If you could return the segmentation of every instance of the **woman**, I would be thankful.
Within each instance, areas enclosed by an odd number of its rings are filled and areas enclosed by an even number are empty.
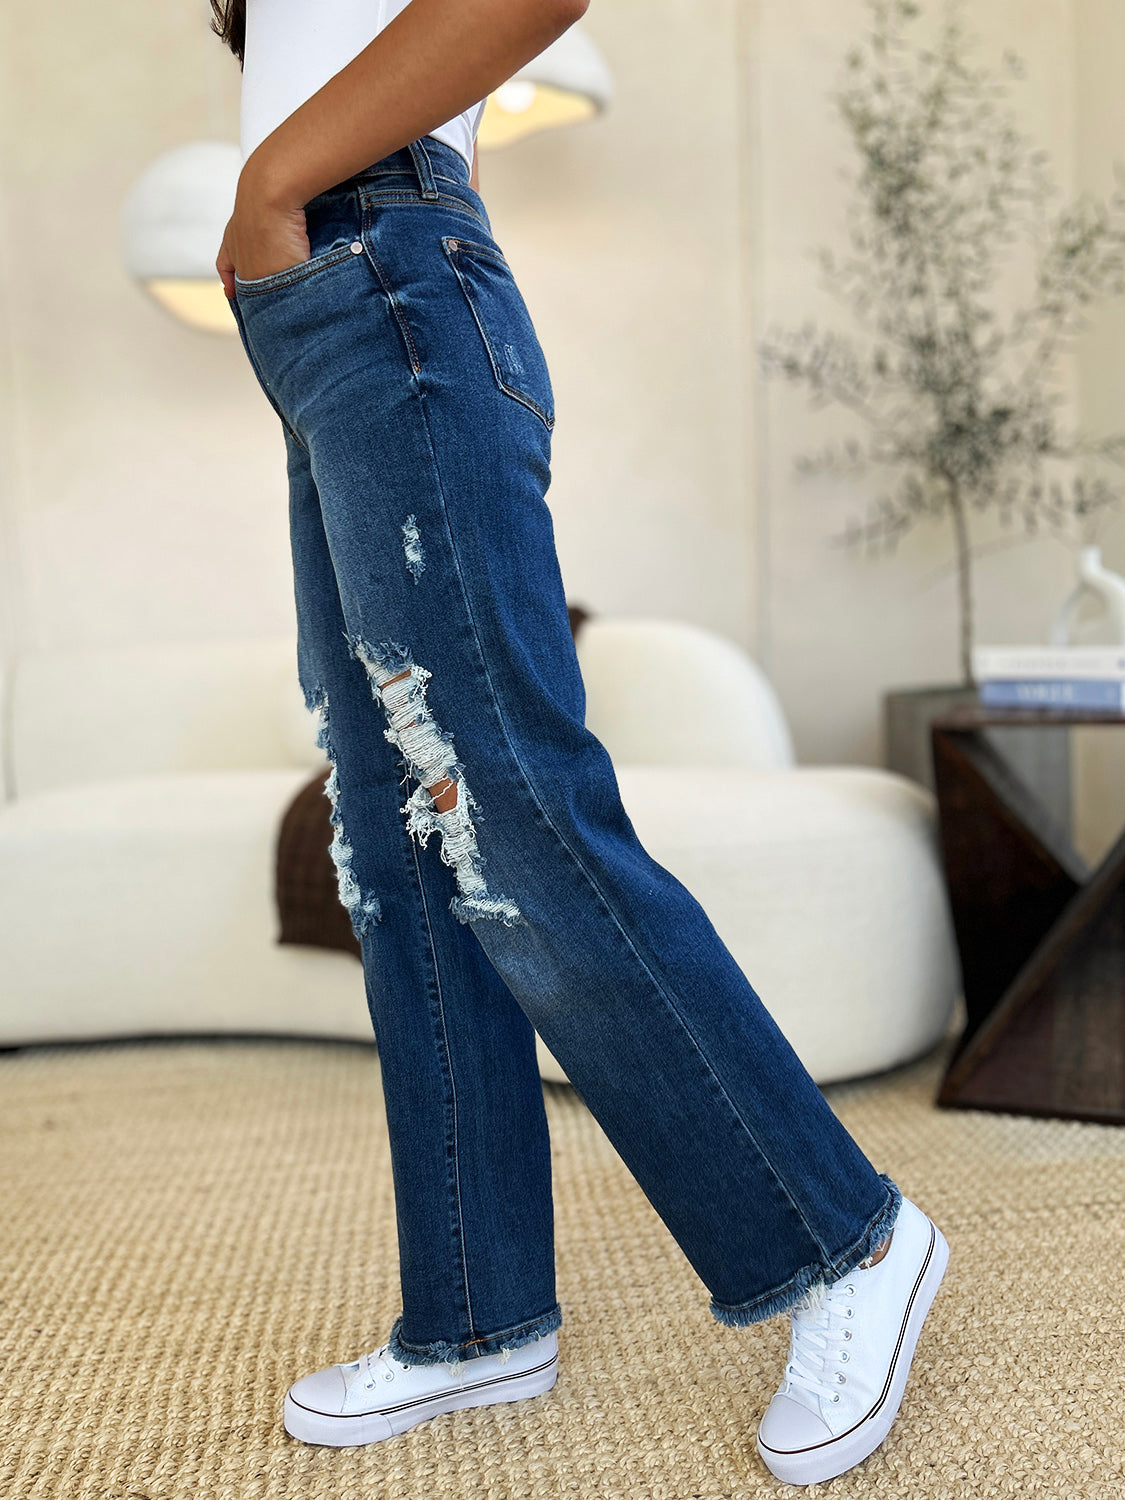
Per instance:
[[[243,63],[243,173],[217,263],[251,366],[280,419],[287,449],[301,683],[327,753],[339,892],[360,941],[389,1121],[401,1267],[401,1312],[379,1349],[296,1380],[285,1400],[285,1429],[306,1442],[345,1446],[378,1441],[443,1411],[534,1396],[555,1383],[560,1312],[555,1290],[550,1158],[533,1027],[539,1031],[709,1290],[715,1319],[735,1326],[786,1313],[792,1326],[789,1359],[758,1432],[758,1449],[774,1475],[797,1484],[825,1480],[859,1462],[885,1438],[900,1403],[916,1339],[943,1274],[948,1250],[934,1224],[864,1158],[799,1062],[693,896],[637,842],[604,747],[584,726],[584,697],[546,503],[554,395],[536,334],[477,190],[475,134],[486,95],[577,20],[587,0],[271,0],[213,0],[219,32]],[[669,713],[698,712],[687,683],[669,683]]]

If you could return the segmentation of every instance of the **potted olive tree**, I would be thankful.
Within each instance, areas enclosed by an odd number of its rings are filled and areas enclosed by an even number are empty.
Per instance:
[[[1008,77],[974,64],[957,5],[945,5],[930,44],[921,7],[912,0],[869,0],[871,30],[850,54],[834,99],[855,159],[845,252],[817,251],[826,284],[851,313],[851,333],[808,325],[770,333],[760,348],[763,371],[806,389],[815,405],[839,404],[856,416],[855,435],[797,459],[805,472],[878,475],[878,488],[864,516],[852,518],[834,542],[875,553],[892,552],[902,535],[923,520],[949,526],[955,556],[961,681],[886,695],[888,764],[930,781],[928,721],[952,701],[973,697],[973,516],[989,512],[1031,534],[1048,529],[1089,539],[1094,517],[1122,497],[1125,434],[1095,441],[1066,427],[1063,357],[1097,299],[1125,292],[1125,181],[1104,201],[1087,195],[1064,201],[1051,177],[1048,158],[1022,131],[1009,101],[1010,79],[1023,71],[1014,55],[1006,58]],[[1031,265],[1030,292],[1013,313],[1008,292],[1014,267]]]

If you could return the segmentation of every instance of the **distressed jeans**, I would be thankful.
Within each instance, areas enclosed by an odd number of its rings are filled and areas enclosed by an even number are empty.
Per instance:
[[[902,1198],[895,1183],[876,1171],[835,1116],[693,895],[642,846],[624,809],[608,751],[584,725],[585,699],[546,502],[554,405],[548,369],[524,301],[459,152],[427,135],[312,199],[305,207],[311,258],[268,277],[237,280],[232,308],[256,378],[279,416],[286,444],[301,686],[332,768],[327,780],[340,894],[360,942],[368,1003],[381,1061],[400,1249],[401,1311],[391,1330],[392,1353],[407,1363],[460,1360],[528,1343],[562,1322],[556,1294],[549,1143],[533,1028],[539,1032],[702,1281],[719,1322],[742,1325],[785,1311],[809,1286],[845,1275],[890,1232]],[[694,712],[684,683],[668,682],[668,713]]]

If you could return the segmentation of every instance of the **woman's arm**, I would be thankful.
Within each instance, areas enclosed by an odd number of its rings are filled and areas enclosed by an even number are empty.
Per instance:
[[[234,209],[216,264],[228,296],[232,296],[234,269],[245,278],[269,275],[308,256],[303,206],[314,196],[447,121],[480,100],[551,43],[585,12],[589,0],[413,0],[354,58],[267,136],[244,162]]]

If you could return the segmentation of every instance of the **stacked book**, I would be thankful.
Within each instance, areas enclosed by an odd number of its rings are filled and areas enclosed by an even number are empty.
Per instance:
[[[979,646],[972,650],[972,666],[980,703],[986,706],[1045,707],[1125,712],[1125,646],[1095,645],[1021,646]]]

